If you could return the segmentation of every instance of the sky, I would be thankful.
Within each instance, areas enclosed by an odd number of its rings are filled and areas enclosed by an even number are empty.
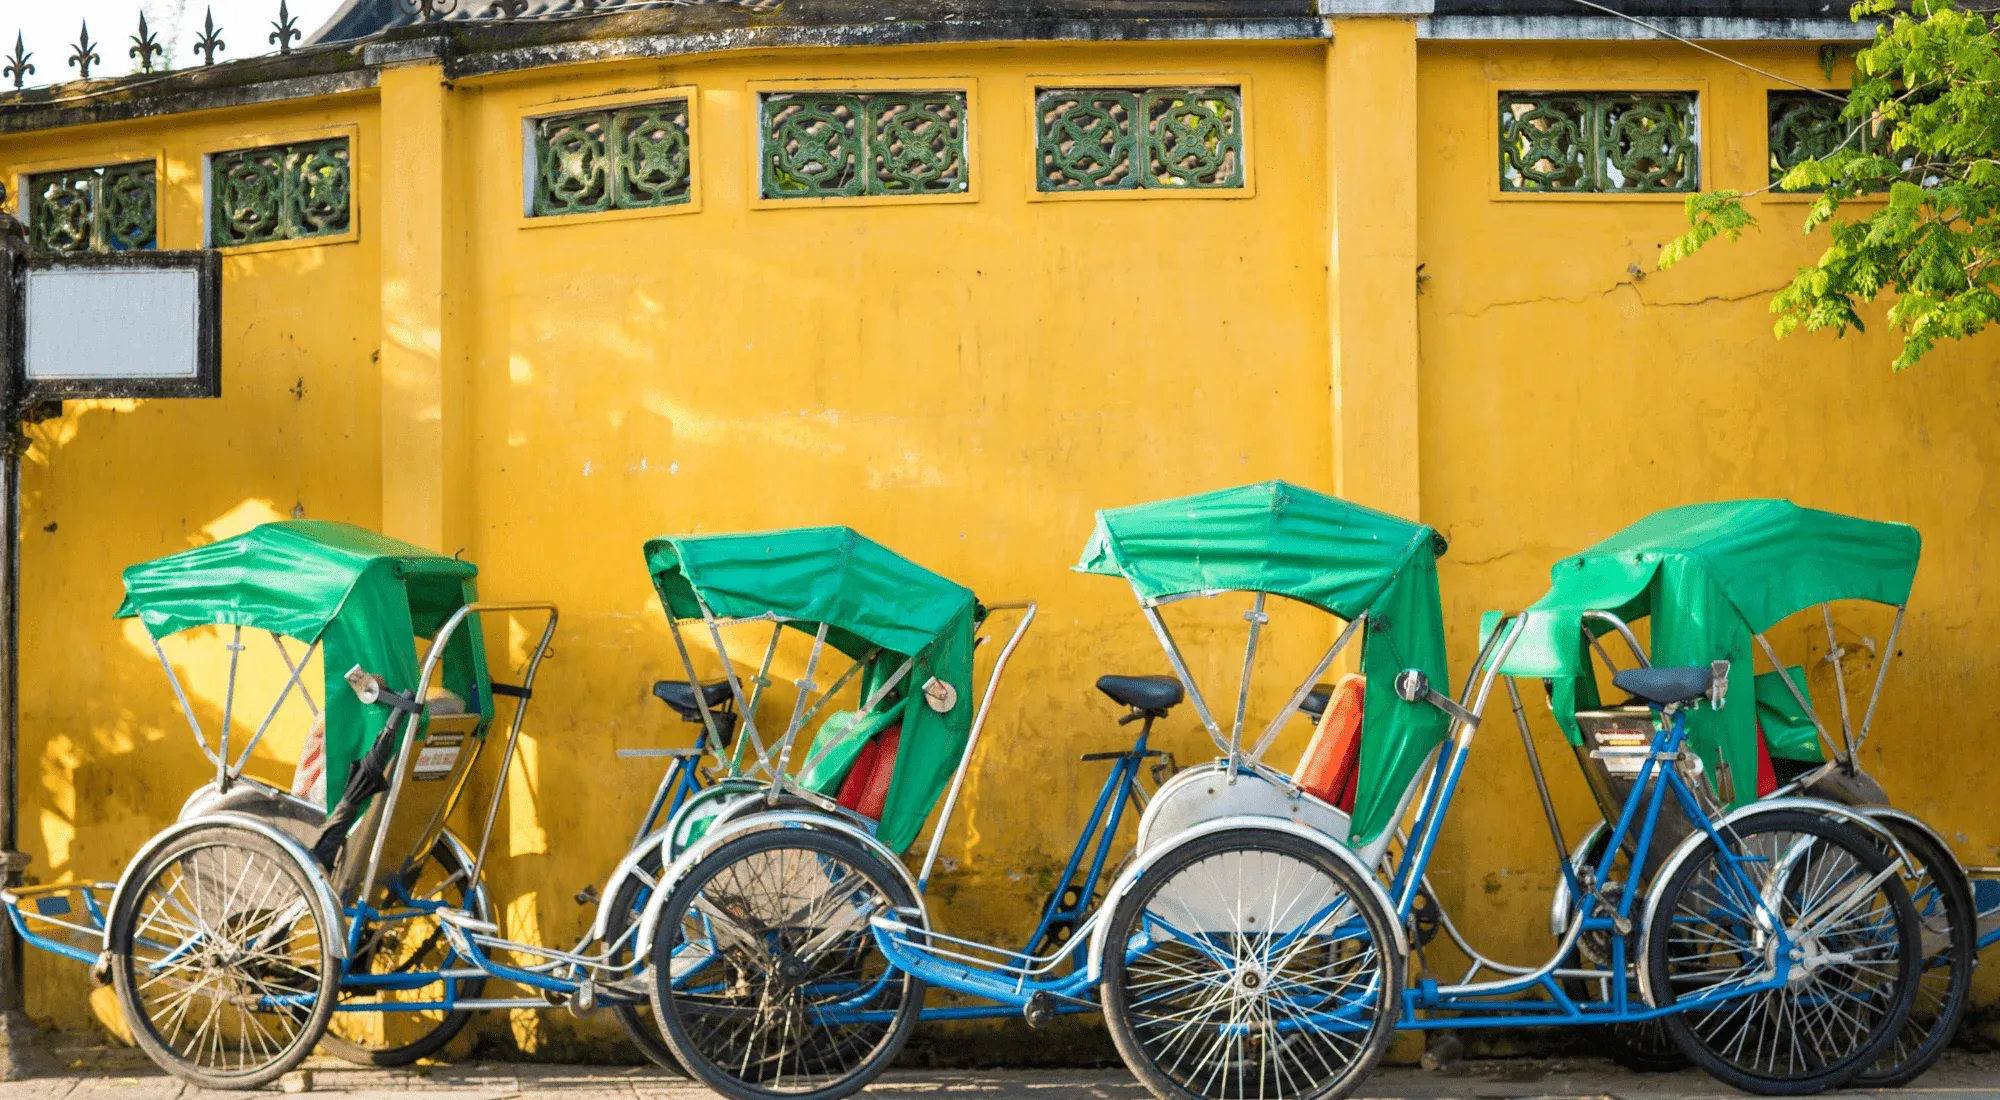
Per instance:
[[[202,30],[205,12],[212,9],[218,32],[226,46],[216,54],[218,62],[276,52],[270,40],[280,0],[0,0],[0,55],[12,54],[15,33],[21,34],[36,71],[26,79],[28,87],[74,80],[78,70],[66,63],[86,21],[101,62],[92,66],[92,77],[123,75],[139,67],[129,53],[141,11],[165,51],[166,64],[176,68],[200,64],[193,47]],[[342,0],[285,0],[301,34],[308,35],[332,15]],[[9,79],[0,88],[12,88]]]

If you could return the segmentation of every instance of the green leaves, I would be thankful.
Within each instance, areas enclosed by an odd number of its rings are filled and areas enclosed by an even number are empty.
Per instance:
[[[1863,331],[1861,309],[1885,294],[1894,298],[1885,319],[1904,339],[1894,368],[1913,366],[1941,341],[1964,339],[2000,321],[2000,291],[1995,270],[2000,251],[2000,36],[1987,13],[1960,10],[1949,0],[1862,0],[1851,9],[1855,18],[1882,17],[1874,42],[1857,54],[1848,102],[1840,118],[1855,127],[1850,139],[1826,155],[1802,160],[1786,171],[1778,186],[1787,191],[1822,191],[1803,219],[1805,233],[1826,229],[1830,244],[1814,265],[1804,267],[1772,303],[1779,338],[1798,330]],[[1662,268],[1687,257],[1720,234],[1733,240],[1755,223],[1736,191],[1691,196],[1685,205],[1690,230],[1662,250]],[[1846,209],[1858,200],[1870,203],[1850,217]]]
[[[1723,235],[1732,241],[1738,240],[1744,230],[1756,225],[1756,219],[1742,205],[1742,192],[1733,190],[1720,190],[1713,192],[1692,194],[1685,201],[1685,210],[1690,229],[1686,234],[1669,242],[1663,247],[1659,262],[1661,269],[1668,268],[1691,255],[1716,236]]]

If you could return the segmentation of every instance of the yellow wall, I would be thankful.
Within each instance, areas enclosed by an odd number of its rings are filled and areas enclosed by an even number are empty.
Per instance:
[[[112,877],[208,774],[142,629],[110,619],[122,595],[119,573],[126,565],[222,537],[294,512],[374,526],[380,522],[376,272],[374,104],[369,96],[280,107],[221,111],[163,121],[109,125],[8,139],[0,148],[11,190],[15,167],[54,161],[85,164],[163,155],[159,194],[161,248],[201,246],[201,154],[333,125],[359,125],[355,204],[362,229],[357,243],[257,251],[225,257],[223,397],[215,401],[67,403],[62,418],[32,427],[23,474],[21,847],[34,858],[29,874],[42,881]],[[31,1014],[64,1026],[85,1025],[88,982],[75,965],[30,950],[26,979]],[[189,677],[198,712],[212,736],[221,715],[221,677]],[[294,758],[303,728],[279,728],[258,752]],[[205,655],[176,645],[169,652],[214,672],[214,644]],[[248,655],[267,676],[279,667],[267,641]],[[255,729],[255,718],[235,723],[237,746]],[[95,1003],[103,1019],[116,1016],[106,995]],[[80,324],[118,324],[119,318],[85,318]]]
[[[1278,476],[1408,509],[1452,536],[1443,578],[1456,658],[1466,660],[1477,610],[1532,600],[1551,562],[1659,506],[1764,493],[1920,525],[1929,553],[1870,758],[1903,804],[1943,826],[1972,860],[1999,843],[1973,749],[1981,698],[1998,682],[1981,570],[1983,476],[1996,446],[1988,344],[1947,348],[1917,372],[1892,377],[1887,338],[1771,340],[1764,301],[1817,246],[1795,238],[1797,202],[1764,200],[1765,231],[1661,273],[1657,248],[1681,223],[1678,201],[1498,200],[1490,121],[1497,87],[1699,81],[1710,186],[1761,183],[1764,84],[1678,47],[1414,44],[1408,23],[1347,28],[1349,52],[1319,44],[1081,45],[760,53],[547,70],[440,86],[432,66],[387,71],[378,92],[0,139],[0,170],[164,147],[163,245],[198,244],[199,151],[332,124],[357,125],[359,240],[234,256],[226,262],[225,399],[85,408],[38,429],[27,475],[22,841],[38,878],[110,876],[204,775],[143,636],[110,619],[120,567],[292,512],[383,527],[478,560],[487,596],[554,598],[565,614],[501,815],[491,880],[513,931],[567,944],[589,916],[569,899],[622,854],[658,764],[615,760],[615,748],[686,744],[691,732],[647,697],[652,679],[680,674],[638,550],[652,534],[849,523],[993,599],[1037,598],[1043,613],[998,701],[938,887],[944,924],[960,934],[1017,938],[1104,774],[1074,758],[1128,738],[1092,679],[1166,667],[1121,584],[1068,573],[1097,508]],[[1144,74],[1246,80],[1254,196],[1031,202],[1030,81]],[[971,87],[974,202],[755,204],[753,81],[816,78]],[[696,87],[698,210],[534,225],[521,219],[521,119],[578,100],[676,86]],[[1512,732],[1490,725],[1434,876],[1470,925],[1517,959],[1539,951],[1550,864]],[[1243,623],[1234,605],[1174,609],[1212,700],[1232,698]],[[78,968],[30,954],[30,1012],[62,1027],[110,1018]],[[1282,613],[1258,697],[1267,708],[1331,635],[1324,621]],[[533,1049],[571,1053],[608,1029],[550,1012],[484,1025]],[[220,715],[214,649],[170,651],[201,688],[204,721]],[[1819,79],[1813,45],[1735,51],[1803,79]],[[1582,784],[1560,754],[1548,759],[1574,834],[1584,824]],[[1209,757],[1185,709],[1159,735],[1184,764]],[[519,623],[492,625],[497,678],[510,679],[526,642]],[[253,771],[283,780],[299,731],[269,739]],[[1306,733],[1300,722],[1272,756],[1288,763]]]
[[[1418,97],[1420,253],[1428,279],[1418,300],[1423,363],[1421,468],[1424,518],[1452,537],[1441,571],[1455,660],[1469,660],[1479,610],[1526,605],[1544,589],[1550,564],[1658,508],[1704,500],[1766,496],[1918,526],[1925,555],[1865,761],[1901,806],[1936,824],[1967,863],[1991,863],[2000,849],[2000,815],[1985,792],[1995,772],[1973,745],[1991,710],[1982,697],[2000,675],[1991,639],[2000,621],[1990,590],[1990,473],[2000,456],[1992,412],[2000,396],[1991,339],[1942,348],[1915,371],[1891,373],[1897,343],[1887,335],[1772,337],[1769,298],[1825,247],[1823,238],[1802,238],[1803,200],[1780,196],[1750,200],[1764,226],[1734,245],[1721,241],[1671,271],[1655,270],[1660,244],[1685,229],[1679,200],[1498,199],[1491,121],[1495,88],[1620,87],[1647,80],[1702,90],[1706,186],[1753,190],[1766,184],[1765,89],[1783,86],[1671,44],[1510,46],[1425,44]],[[1546,949],[1541,922],[1554,870],[1517,736],[1509,723],[1488,725],[1434,876],[1447,900],[1477,909],[1491,893],[1506,912],[1477,922],[1489,944],[1517,960]],[[1771,636],[1787,661],[1808,660],[1823,720],[1836,721],[1823,626],[1815,616],[1796,617]],[[1572,838],[1585,823],[1589,796],[1544,708],[1529,700]],[[1813,46],[1733,46],[1727,52],[1761,68],[1816,86],[1825,83]],[[1876,609],[1843,609],[1850,649],[1865,635],[1884,644],[1891,616]]]

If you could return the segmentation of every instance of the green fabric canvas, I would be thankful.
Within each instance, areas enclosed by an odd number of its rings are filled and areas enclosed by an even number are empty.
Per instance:
[[[1408,703],[1394,694],[1394,677],[1405,669],[1421,669],[1441,691],[1449,691],[1436,563],[1445,545],[1434,529],[1281,481],[1275,481],[1099,512],[1095,529],[1076,569],[1083,573],[1124,576],[1143,599],[1216,591],[1264,592],[1295,599],[1348,620],[1367,613],[1372,623],[1364,635],[1361,664],[1366,677],[1361,764],[1350,844],[1364,846],[1390,825],[1403,791],[1448,730],[1449,716],[1427,703]]]
[[[1757,716],[1771,754],[1775,758],[1814,764],[1825,762],[1822,743],[1808,711],[1802,707],[1776,671],[1767,671],[1756,676],[1754,683]],[[1791,666],[1788,670],[1791,680],[1811,704],[1811,697],[1802,666]]]
[[[346,524],[308,519],[265,524],[242,535],[130,567],[123,572],[126,594],[116,617],[138,617],[155,639],[202,625],[238,626],[270,631],[307,643],[320,642],[323,650],[327,788],[329,805],[338,799],[352,765],[367,752],[390,712],[382,705],[363,705],[342,680],[347,670],[358,664],[401,692],[414,692],[419,671],[415,638],[432,636],[447,617],[475,598],[476,566]],[[492,707],[481,634],[476,624],[467,624],[447,647],[441,674],[444,685],[490,720]]]
[[[825,623],[828,644],[859,660],[880,649],[863,674],[861,692],[864,699],[909,657],[916,665],[869,718],[873,734],[900,716],[904,728],[877,839],[899,853],[915,839],[963,755],[972,722],[972,634],[979,610],[973,593],[845,527],[816,527],[753,533],[655,538],[644,545],[648,568],[667,613],[677,619],[699,619],[704,606],[718,618],[780,617],[790,627],[812,635]],[[820,792],[835,790],[866,739],[855,737],[855,719],[834,715],[823,723],[804,759],[826,744],[837,744],[802,783]],[[952,686],[956,697],[947,712],[934,711],[920,689],[934,677]]]
[[[1502,666],[1505,674],[1548,678],[1558,723],[1573,743],[1581,743],[1573,713],[1599,704],[1582,629],[1584,611],[1611,611],[1629,623],[1651,616],[1651,663],[1663,667],[1730,662],[1732,685],[1752,680],[1753,635],[1814,604],[1850,598],[1900,606],[1908,599],[1922,544],[1916,529],[1805,508],[1779,499],[1688,505],[1656,513],[1553,568],[1551,589],[1528,609],[1524,632]],[[1732,691],[1719,711],[1703,707],[1689,715],[1690,742],[1716,777],[1724,765],[1733,777],[1736,805],[1754,799],[1756,692]]]

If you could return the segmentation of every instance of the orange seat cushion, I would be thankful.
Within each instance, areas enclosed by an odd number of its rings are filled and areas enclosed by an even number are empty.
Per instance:
[[[844,779],[836,799],[838,804],[879,822],[884,810],[900,744],[901,727],[899,722],[883,730],[864,747]]]
[[[1337,683],[1325,712],[1294,773],[1294,779],[1301,789],[1350,813],[1353,808],[1358,778],[1365,677],[1349,674]]]

